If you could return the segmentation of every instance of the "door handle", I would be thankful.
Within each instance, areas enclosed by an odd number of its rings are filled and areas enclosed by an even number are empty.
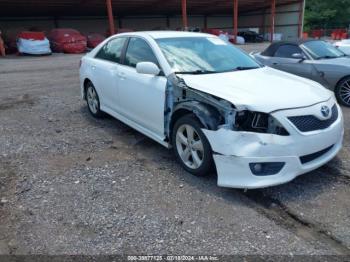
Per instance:
[[[91,67],[92,70],[95,70],[96,68],[95,64],[94,66],[93,64]]]

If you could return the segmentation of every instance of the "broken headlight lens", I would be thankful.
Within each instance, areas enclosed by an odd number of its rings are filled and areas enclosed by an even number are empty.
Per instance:
[[[272,116],[268,114],[259,112],[246,111],[242,111],[237,113],[236,117],[235,128],[238,130],[243,131],[263,133],[276,134],[276,135],[287,136],[289,135],[288,131],[281,125],[279,121]]]

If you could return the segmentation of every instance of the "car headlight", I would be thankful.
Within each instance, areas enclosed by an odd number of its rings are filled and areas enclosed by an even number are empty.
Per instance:
[[[244,131],[253,132],[273,134],[284,136],[288,136],[289,134],[288,132],[282,125],[279,121],[269,114],[258,112],[249,111],[245,110],[237,113],[236,117],[235,128],[240,131]]]

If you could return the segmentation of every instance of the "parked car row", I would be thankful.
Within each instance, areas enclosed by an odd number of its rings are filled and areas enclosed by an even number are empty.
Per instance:
[[[21,54],[40,55],[51,54],[52,52],[75,53],[83,53],[88,49],[94,48],[106,38],[104,35],[97,33],[91,33],[85,36],[75,29],[65,28],[61,28],[57,29],[53,29],[47,36],[43,32],[37,31],[22,31],[17,34],[9,36],[7,40],[7,53],[13,53],[17,52]],[[190,28],[189,31],[198,32],[203,32],[215,35],[226,41],[237,44],[243,44],[247,42],[263,42],[264,40],[263,36],[256,33],[256,32],[247,30],[238,32],[237,40],[235,40],[232,30],[214,29],[216,28],[208,29]],[[126,29],[120,29],[118,33],[131,32],[134,30]],[[107,29],[106,36],[111,35]]]
[[[51,30],[47,36],[46,36],[44,32],[30,31],[22,31],[16,34],[12,34],[6,39],[7,49],[8,53],[13,53],[18,52],[19,54],[40,55],[51,54],[52,52],[75,53],[84,53],[88,49],[94,48],[106,38],[104,35],[96,33],[91,33],[85,36],[75,29],[63,28]]]

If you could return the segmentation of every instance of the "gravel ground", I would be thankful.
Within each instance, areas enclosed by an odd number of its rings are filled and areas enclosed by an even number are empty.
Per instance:
[[[349,159],[350,109],[343,108],[346,125],[344,148],[338,156],[324,167],[300,177],[286,185],[260,190],[245,191],[217,187],[215,175],[205,178],[197,178],[183,171],[175,161],[171,152],[117,120],[109,117],[98,121],[89,115],[84,102],[80,98],[78,77],[79,55],[55,55],[47,57],[9,57],[0,61],[0,254],[141,254],[288,254],[350,255],[350,207],[349,196],[350,166]],[[249,45],[245,50],[254,51],[257,46]]]

